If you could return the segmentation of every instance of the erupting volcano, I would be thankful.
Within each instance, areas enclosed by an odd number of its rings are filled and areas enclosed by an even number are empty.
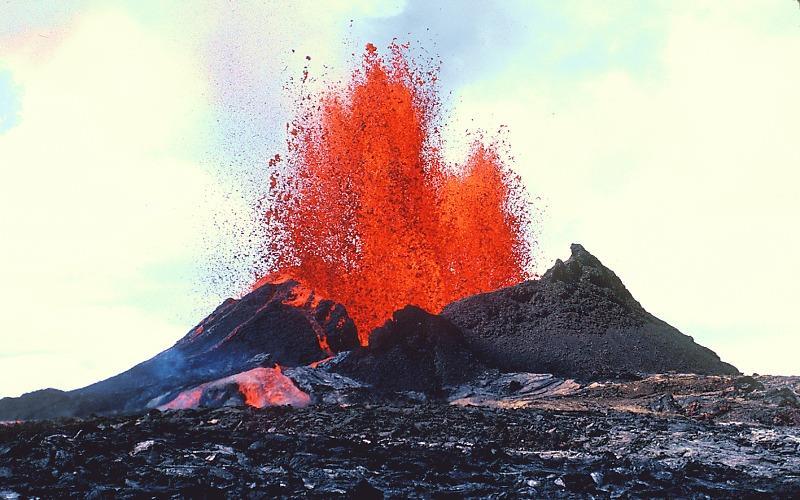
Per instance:
[[[287,127],[288,155],[270,159],[270,188],[262,206],[268,241],[263,253],[271,266],[244,297],[226,300],[170,348],[121,374],[74,391],[46,390],[0,401],[0,419],[22,419],[243,404],[258,407],[344,401],[364,388],[377,394],[414,392],[440,398],[472,393],[472,383],[489,370],[516,374],[527,382],[547,380],[526,375],[532,373],[585,380],[637,377],[641,373],[685,372],[728,375],[738,373],[734,367],[642,308],[615,274],[580,245],[573,245],[571,258],[557,263],[538,280],[531,280],[531,203],[498,142],[475,141],[461,165],[445,162],[436,66],[416,64],[408,55],[408,46],[392,44],[386,59],[369,43],[360,66],[351,72],[349,84],[301,97],[295,118]]]
[[[360,342],[367,345],[369,333],[409,303],[435,313],[456,299],[521,282],[529,276],[532,242],[528,236],[531,223],[530,204],[519,178],[508,168],[508,161],[495,143],[474,142],[465,163],[448,166],[442,154],[440,103],[437,92],[437,68],[417,64],[408,57],[408,45],[391,44],[389,58],[380,57],[374,45],[367,44],[362,66],[352,72],[349,85],[301,98],[296,118],[288,126],[288,156],[284,165],[279,155],[271,161],[270,191],[266,199],[265,222],[271,240],[265,250],[276,259],[274,267],[254,284],[254,288],[288,275],[319,295],[344,305],[357,326]]]
[[[47,388],[0,400],[0,498],[334,498],[800,498],[800,376],[745,375],[701,342],[744,331],[734,318],[705,318],[726,303],[769,306],[762,326],[781,327],[780,304],[765,286],[736,297],[720,293],[741,274],[736,265],[725,267],[725,239],[691,239],[699,222],[715,223],[718,184],[735,187],[709,159],[743,157],[732,166],[745,173],[755,150],[730,148],[720,101],[696,69],[735,50],[757,56],[786,42],[786,25],[762,34],[728,22],[728,17],[666,8],[599,19],[592,10],[495,3],[470,12],[464,2],[362,2],[358,5],[283,2],[191,3],[191,12],[138,7],[76,10],[0,6],[0,58],[14,58],[0,69],[0,102],[9,89],[21,122],[0,107],[0,162],[8,167],[8,248],[0,267],[8,293],[2,302],[6,349],[0,355],[8,391],[45,379],[64,386],[163,344],[163,350],[108,378],[81,387]],[[686,207],[669,220],[628,214],[660,208],[662,166],[675,163],[677,172],[697,172]],[[526,189],[545,191],[564,225],[545,247],[564,247],[545,271],[538,202]],[[465,106],[445,93],[475,97],[489,113],[514,126],[467,130],[450,107]],[[681,323],[705,326],[698,341],[651,313],[635,294],[645,283],[651,297],[680,298],[656,310],[691,313]],[[733,88],[745,120],[784,125],[760,95]],[[340,65],[339,32],[359,44],[333,77],[309,65],[287,76],[293,62],[322,58],[321,68]],[[669,238],[702,252],[689,268],[649,243]],[[515,160],[504,133],[537,129],[537,150]],[[396,42],[378,48],[361,36],[385,38],[400,34],[443,48],[442,61],[423,48]],[[645,262],[675,271],[665,295],[641,266]],[[779,141],[756,141],[757,151],[780,163],[791,149]],[[606,208],[597,192],[618,185],[620,171],[635,177]],[[205,313],[174,333],[172,346],[160,334],[188,311]],[[767,353],[758,340],[780,339],[779,332],[764,331],[736,342]],[[513,171],[558,170],[536,186]],[[618,27],[654,17],[667,20],[640,33]],[[77,103],[84,113],[70,136],[63,114]],[[743,39],[702,44],[702,39],[730,32]],[[682,288],[706,289],[689,308]],[[650,163],[666,146],[682,153]],[[736,64],[714,68],[735,78]],[[590,162],[567,150],[592,150]],[[780,259],[772,281],[785,281]],[[790,53],[770,50],[771,64]],[[77,194],[63,197],[55,179]],[[596,239],[568,245],[579,233]],[[643,234],[622,235],[627,224]],[[591,137],[604,125],[614,133]]]

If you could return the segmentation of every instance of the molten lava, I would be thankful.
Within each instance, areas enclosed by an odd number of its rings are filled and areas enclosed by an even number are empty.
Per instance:
[[[381,58],[372,44],[367,45],[362,67],[352,72],[350,85],[301,99],[297,118],[288,127],[288,151],[285,168],[279,168],[279,155],[270,160],[271,175],[266,224],[272,237],[268,251],[278,259],[274,271],[256,281],[256,286],[288,274],[318,294],[343,304],[358,327],[360,341],[366,345],[369,333],[402,307],[412,303],[435,313],[456,299],[520,282],[529,277],[530,240],[526,237],[530,222],[529,206],[519,178],[510,171],[495,144],[474,143],[468,158],[461,166],[447,166],[441,154],[439,103],[436,90],[437,69],[424,69],[408,60],[406,46],[392,45],[390,59]]]
[[[310,396],[298,388],[291,380],[283,374],[279,365],[273,368],[260,367],[218,380],[206,383],[180,393],[173,399],[158,409],[180,409],[199,408],[213,399],[220,399],[228,396],[226,389],[230,388],[234,389],[244,403],[250,406],[258,407],[291,405],[297,407],[306,407],[310,402]],[[221,399],[218,404],[226,404]]]

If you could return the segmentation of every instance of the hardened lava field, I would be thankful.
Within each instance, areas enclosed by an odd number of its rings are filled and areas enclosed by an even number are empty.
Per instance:
[[[540,400],[535,407],[510,409],[401,401],[366,401],[345,406],[324,404],[302,409],[283,407],[259,409],[244,407],[158,412],[126,416],[0,426],[0,497],[31,496],[67,498],[261,498],[284,497],[323,498],[437,498],[622,497],[784,498],[800,494],[800,405],[774,389],[775,379],[740,380],[723,377],[678,376],[612,384],[568,398]],[[761,424],[756,419],[791,418],[796,418],[795,426]]]

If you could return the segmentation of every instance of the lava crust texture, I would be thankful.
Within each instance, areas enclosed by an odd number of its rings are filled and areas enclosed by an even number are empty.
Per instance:
[[[796,427],[767,428],[743,423],[722,425],[685,418],[614,412],[559,412],[528,409],[513,410],[428,404],[405,406],[371,404],[345,407],[322,405],[303,409],[279,408],[233,408],[159,412],[131,416],[55,422],[33,422],[0,428],[0,498],[13,498],[17,495],[48,498],[394,498],[606,498],[610,497],[723,498],[791,498],[800,494],[800,435]]]
[[[644,310],[616,275],[580,245],[572,244],[572,256],[565,262],[559,261],[538,280],[527,281],[518,285],[460,300],[445,307],[442,314],[461,329],[470,348],[487,365],[506,371],[545,373],[577,378],[623,377],[639,373],[662,373],[670,371],[705,374],[737,374],[736,368],[724,362],[711,350],[695,343],[693,339]]]
[[[379,390],[394,391],[415,391],[430,394],[441,393],[444,387],[463,383],[478,373],[480,366],[466,345],[461,331],[445,318],[431,314],[415,306],[408,306],[394,313],[393,318],[371,333],[369,346],[350,352],[333,370],[366,382]]]

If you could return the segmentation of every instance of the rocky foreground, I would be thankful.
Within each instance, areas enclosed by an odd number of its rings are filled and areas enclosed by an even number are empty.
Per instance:
[[[320,404],[303,408],[278,407],[266,408],[239,407],[142,413],[137,415],[8,424],[0,427],[0,498],[36,497],[53,498],[83,497],[92,498],[251,498],[284,497],[343,498],[582,497],[653,496],[707,498],[782,498],[800,496],[800,378],[659,375],[636,381],[600,383],[578,388],[559,382],[540,384],[537,391],[524,381],[503,379],[504,389],[489,379],[483,387],[463,388],[459,399],[449,401],[415,401],[413,392],[391,400],[356,391],[348,404]]]

